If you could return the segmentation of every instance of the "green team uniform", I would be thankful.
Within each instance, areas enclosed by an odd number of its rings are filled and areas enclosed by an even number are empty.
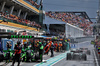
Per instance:
[[[40,46],[39,44],[39,56],[42,63],[43,57],[43,48],[44,48],[41,42],[39,42]]]

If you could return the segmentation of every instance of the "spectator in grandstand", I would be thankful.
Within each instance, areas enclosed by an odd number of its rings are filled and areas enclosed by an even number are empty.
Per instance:
[[[41,29],[37,28],[37,32],[38,31]]]
[[[74,13],[68,13],[60,12],[62,13],[58,12],[54,12],[48,11],[50,12],[46,12],[46,15],[52,18],[62,21],[69,23],[73,25],[81,28],[85,30],[88,29],[86,30],[91,30],[87,27],[90,26],[91,22],[90,24],[89,20],[84,18],[83,16],[77,15]]]
[[[4,17],[5,19],[3,19],[2,21],[0,21],[0,23],[5,22],[8,23],[8,22],[6,18],[7,18],[6,13],[3,13],[1,12],[1,17]],[[5,18],[6,17],[6,18]]]
[[[2,19],[4,20],[0,21],[0,23],[4,22],[8,23],[7,19]]]
[[[11,20],[15,21],[13,22],[21,23],[25,25],[26,23],[27,26],[34,27],[34,26],[40,29],[41,27],[38,23],[37,25],[35,21],[33,21],[22,19],[21,18],[11,14],[10,15],[6,13],[8,12],[5,13],[1,12],[0,12],[0,18],[3,17],[2,21],[0,21],[0,23],[4,22],[8,23],[8,19]]]
[[[34,0],[26,0],[28,1],[33,5],[37,7],[35,8],[39,8],[41,6],[36,3],[37,1],[38,0],[32,1]]]
[[[34,26],[33,22],[31,22],[30,25],[31,27]]]

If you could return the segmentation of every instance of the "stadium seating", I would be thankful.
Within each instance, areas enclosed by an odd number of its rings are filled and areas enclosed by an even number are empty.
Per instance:
[[[49,16],[51,18],[65,22],[71,24],[80,28],[81,28],[86,31],[91,30],[91,32],[93,28],[90,26],[93,22],[91,22],[87,19],[86,19],[82,16],[78,15],[74,13],[60,12],[53,12],[49,11],[51,12],[46,12],[46,16]]]
[[[41,5],[36,4],[38,3],[34,1],[36,0],[33,1],[33,0],[23,0],[27,2],[28,1],[29,4],[36,7],[38,10],[40,6]]]
[[[22,19],[21,18],[11,14],[9,16],[6,14],[5,13],[2,13],[2,12],[0,13],[2,15],[0,16],[0,20],[2,20],[7,22],[11,22],[14,23],[14,24],[12,24],[13,26],[16,26],[16,27],[23,27],[24,28],[24,27],[26,28],[25,26],[27,26],[27,27],[31,27],[32,30],[35,30],[33,28],[38,29],[39,28],[41,29],[41,26],[34,21],[30,21],[30,20]],[[19,25],[16,25],[16,24],[19,24]],[[10,23],[11,26],[11,23]],[[15,24],[15,23],[17,23]],[[4,14],[5,14],[5,15]]]
[[[34,10],[39,13],[39,10],[34,7],[23,0],[16,0],[23,4]]]

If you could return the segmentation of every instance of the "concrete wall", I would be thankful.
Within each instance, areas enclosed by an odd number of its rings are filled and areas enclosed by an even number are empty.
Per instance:
[[[80,37],[84,37],[83,33],[85,32],[80,28],[77,27],[70,24],[66,23],[65,27],[65,31],[66,37],[72,37],[73,38]],[[69,35],[70,35],[71,36],[69,36]]]

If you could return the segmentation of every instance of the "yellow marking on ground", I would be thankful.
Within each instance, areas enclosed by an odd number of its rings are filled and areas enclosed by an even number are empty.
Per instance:
[[[3,22],[1,23],[0,24],[1,24],[9,26],[13,26],[14,27],[26,29],[31,30],[37,31],[37,29],[35,28],[30,27],[26,26],[13,23],[9,22],[8,23],[4,22]],[[1,19],[0,21],[2,21]]]

